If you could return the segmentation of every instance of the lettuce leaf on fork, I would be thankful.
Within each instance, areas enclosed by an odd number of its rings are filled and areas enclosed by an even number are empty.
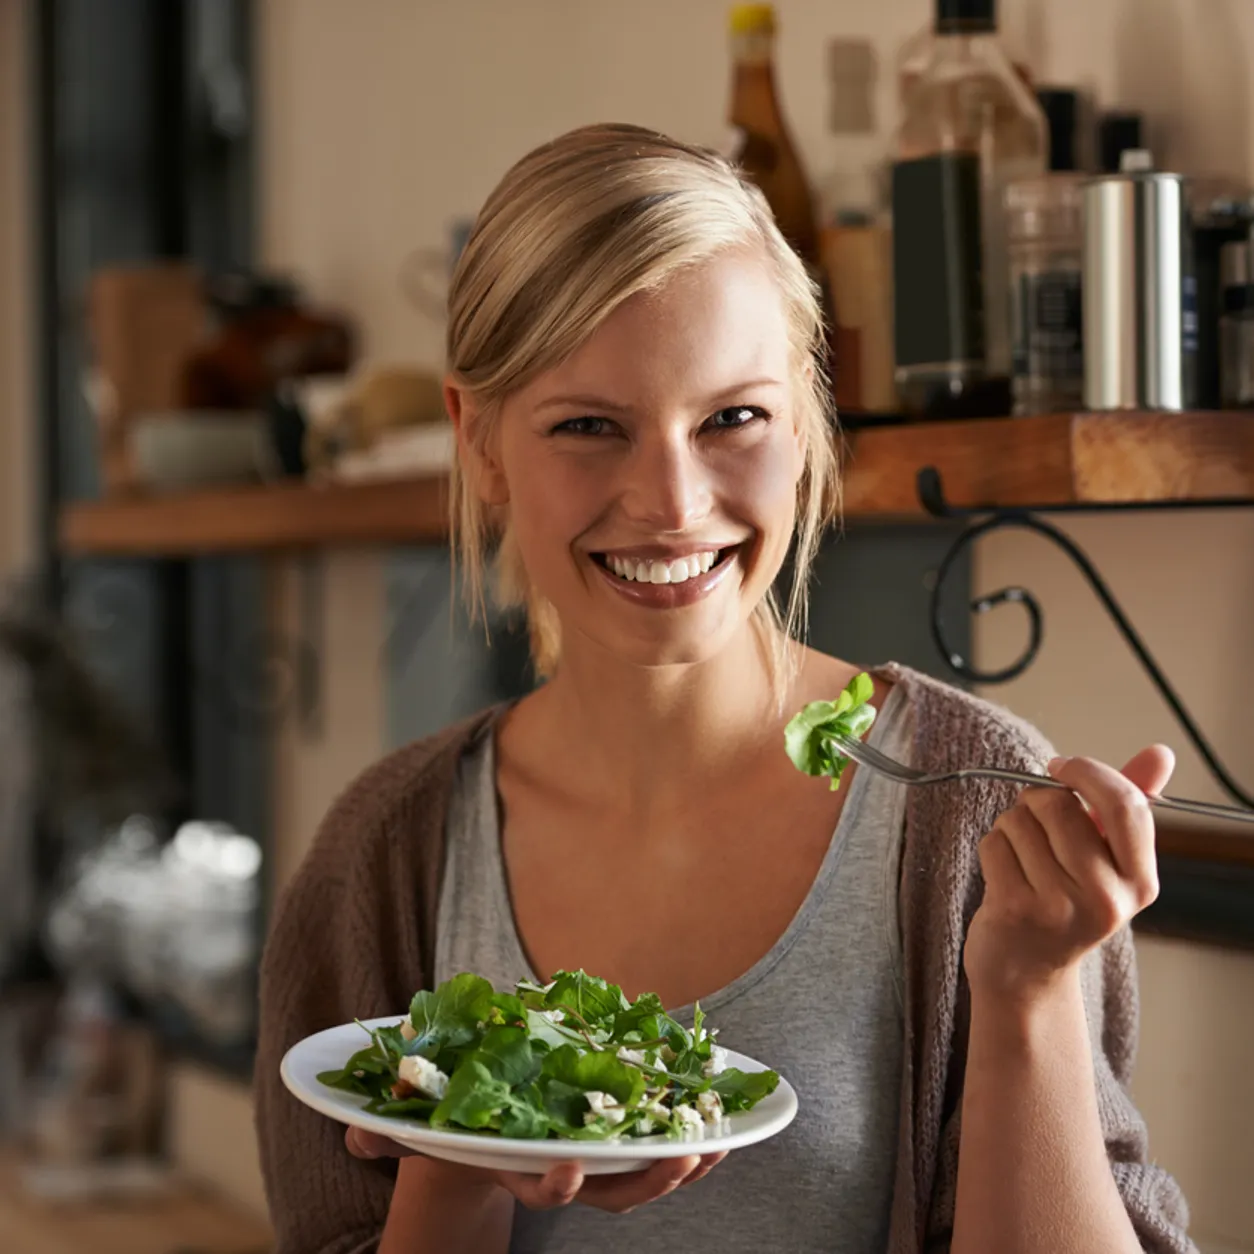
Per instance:
[[[835,701],[818,701],[807,704],[785,727],[785,747],[789,757],[798,770],[813,776],[831,776],[831,790],[839,788],[841,776],[851,760],[840,752],[833,739],[836,735],[860,739],[874,722],[876,711],[870,703],[874,690],[872,676],[862,671],[854,677]]]

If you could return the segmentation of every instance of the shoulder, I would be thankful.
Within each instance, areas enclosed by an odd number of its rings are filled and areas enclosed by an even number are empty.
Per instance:
[[[284,1042],[353,1016],[390,1013],[428,974],[443,857],[445,819],[461,755],[492,723],[496,710],[491,710],[400,749],[368,768],[345,788],[328,811],[309,850],[278,899],[267,933],[262,968],[262,1036]]]
[[[320,918],[346,923],[349,917],[385,911],[390,900],[407,901],[406,909],[425,915],[434,906],[443,856],[445,822],[459,764],[465,751],[488,730],[498,712],[494,707],[423,739],[402,747],[367,768],[342,790],[324,817],[305,856],[280,895],[274,918],[275,932]]]
[[[344,788],[328,810],[307,857],[305,866],[350,866],[355,856],[381,850],[401,838],[408,845],[430,839],[442,822],[456,777],[457,767],[465,751],[483,735],[497,713],[492,708],[423,739],[401,747],[367,768]]]
[[[895,662],[874,670],[877,679],[902,687],[914,713],[916,764],[931,769],[948,769],[980,763],[1039,770],[1056,754],[1049,740],[1036,726],[995,701],[974,695],[956,686]]]

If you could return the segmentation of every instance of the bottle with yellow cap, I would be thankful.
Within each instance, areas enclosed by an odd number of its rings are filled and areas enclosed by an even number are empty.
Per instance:
[[[772,4],[736,4],[729,13],[734,67],[729,119],[738,136],[732,157],[763,192],[785,237],[818,277],[821,270],[819,239],[811,190],[784,119],[775,82],[773,61],[776,18]]]

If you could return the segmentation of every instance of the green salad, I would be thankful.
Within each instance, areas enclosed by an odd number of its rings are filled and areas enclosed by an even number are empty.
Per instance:
[[[727,1115],[748,1110],[776,1089],[780,1077],[773,1071],[748,1073],[726,1065],[727,1056],[697,1006],[691,1031],[669,1016],[653,992],[629,1001],[619,987],[582,971],[561,971],[545,986],[520,981],[512,993],[500,993],[483,977],[466,972],[414,997],[408,1018],[393,1026],[365,1028],[371,1043],[350,1058],[341,1070],[319,1073],[321,1084],[368,1098],[365,1110],[379,1115],[424,1120],[432,1127],[530,1139],[559,1138],[590,1140],[661,1135],[671,1139],[699,1139],[722,1130]]]
[[[810,703],[791,719],[785,729],[785,746],[789,757],[798,770],[813,776],[831,776],[831,790],[839,788],[841,776],[851,759],[841,753],[833,739],[836,735],[860,739],[874,722],[876,711],[870,703],[874,690],[872,677],[863,671],[854,677],[835,701],[821,701]]]

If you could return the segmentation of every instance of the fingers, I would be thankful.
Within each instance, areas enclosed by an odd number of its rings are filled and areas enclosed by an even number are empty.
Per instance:
[[[355,1157],[367,1160],[383,1158],[401,1158],[414,1156],[417,1152],[390,1139],[355,1127],[348,1127],[345,1136],[346,1149]]]
[[[1068,893],[1074,886],[1065,868],[1055,855],[1050,836],[1032,811],[1022,801],[998,819],[997,826],[1003,833],[1029,885],[1039,894],[1061,892]]]
[[[496,1174],[497,1181],[505,1188],[522,1204],[532,1210],[545,1210],[563,1206],[573,1201],[583,1186],[585,1178],[582,1170],[576,1162],[558,1163],[540,1178],[531,1174],[501,1171]]]
[[[711,1170],[725,1159],[728,1151],[723,1152],[701,1156],[699,1167],[683,1181],[683,1187],[687,1187],[704,1178]]]
[[[1123,767],[1122,774],[1135,785],[1148,794],[1159,794],[1166,788],[1175,767],[1175,755],[1169,747],[1161,744],[1154,744],[1140,751]]]
[[[661,1160],[645,1171],[615,1176],[600,1176],[588,1178],[579,1194],[581,1202],[615,1213],[624,1213],[667,1194],[684,1184],[693,1173],[700,1169],[701,1161],[695,1154],[678,1158]]]
[[[624,1213],[667,1194],[711,1170],[724,1155],[708,1155],[709,1163],[695,1155],[659,1161],[645,1171],[587,1177],[576,1163],[558,1164],[543,1177],[509,1172],[497,1173],[498,1182],[530,1209],[543,1210],[566,1205],[577,1199],[582,1203],[614,1213]]]
[[[1023,791],[1013,813],[1023,813],[1039,829],[1052,857],[1065,875],[1072,889],[1083,893],[1094,886],[1114,894],[1120,887],[1120,873],[1111,850],[1078,796],[1071,791],[1031,787]]]
[[[1157,869],[1154,845],[1154,820],[1144,789],[1123,774],[1103,764],[1084,757],[1051,763],[1051,774],[1070,787],[1087,805],[1100,829],[1120,876],[1131,888],[1135,908],[1142,908],[1155,899],[1158,890]],[[1156,746],[1135,757],[1130,765],[1142,779],[1162,786],[1170,776],[1171,752]]]

